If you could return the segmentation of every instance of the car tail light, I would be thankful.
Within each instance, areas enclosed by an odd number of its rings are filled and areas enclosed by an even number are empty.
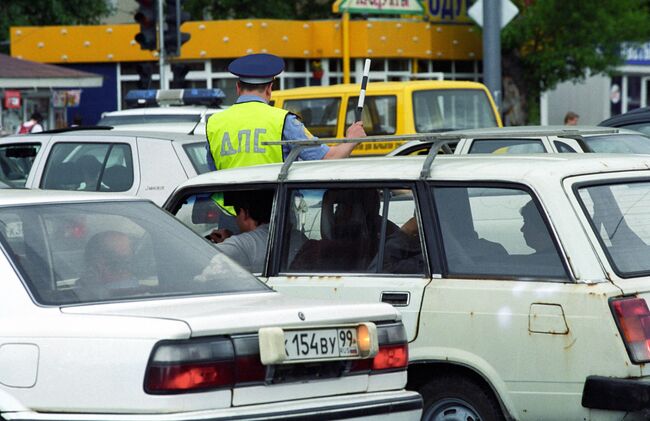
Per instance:
[[[147,369],[144,387],[146,392],[150,394],[164,394],[200,391],[221,388],[230,388],[242,383],[264,382],[266,369],[260,362],[258,341],[256,336],[231,338],[216,338],[180,341],[167,341],[159,343],[154,350]]]
[[[650,313],[645,299],[639,298],[625,298],[611,301],[611,306],[621,333],[627,347],[630,358],[634,363],[642,363],[650,361]]]
[[[397,370],[406,368],[408,364],[408,346],[406,334],[403,324],[399,324],[383,325],[377,325],[377,333],[379,345],[378,352],[374,358],[364,359],[353,361],[350,371],[356,372],[372,370],[374,372],[389,370]]]

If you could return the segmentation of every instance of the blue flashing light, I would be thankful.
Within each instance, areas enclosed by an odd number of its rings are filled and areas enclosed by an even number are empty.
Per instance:
[[[149,90],[132,90],[127,93],[125,97],[125,101],[128,108],[141,107],[155,107],[161,104],[168,105],[172,103],[175,105],[201,105],[211,107],[219,107],[226,95],[222,90],[217,88],[211,89],[206,89],[194,88],[192,89],[162,91],[153,89]],[[180,97],[182,91],[182,99]]]
[[[130,90],[125,97],[125,101],[128,107],[135,107],[156,106],[157,104],[156,98],[157,90]]]
[[[210,89],[200,88],[193,88],[191,89],[184,89],[183,94],[183,103],[186,105],[196,105],[215,106],[219,106],[226,96],[222,90],[217,88]]]

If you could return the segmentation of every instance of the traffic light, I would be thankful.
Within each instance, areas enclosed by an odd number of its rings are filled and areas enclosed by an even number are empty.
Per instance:
[[[137,85],[138,89],[151,89],[152,75],[154,70],[153,68],[153,64],[148,62],[144,62],[146,63],[141,63],[136,65],[136,70],[139,76],[139,81],[138,79]]]
[[[171,69],[173,74],[173,79],[170,83],[170,89],[182,89],[186,87],[185,78],[189,70],[189,66],[187,64],[175,63],[171,65]]]
[[[157,31],[156,27],[157,19],[157,0],[136,0],[139,6],[134,16],[135,21],[140,24],[140,32],[134,36],[135,41],[140,44],[142,50],[157,50]]]
[[[180,56],[181,48],[182,44],[186,43],[191,38],[190,33],[180,32],[180,27],[182,24],[190,19],[190,14],[182,10],[182,2],[185,0],[165,0],[165,19],[166,27],[163,45],[166,56]]]

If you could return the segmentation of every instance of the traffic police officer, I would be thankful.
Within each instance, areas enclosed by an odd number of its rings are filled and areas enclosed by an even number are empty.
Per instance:
[[[208,141],[207,150],[208,165],[214,170],[282,162],[291,150],[291,145],[262,145],[264,141],[313,139],[313,137],[296,115],[285,110],[268,105],[271,98],[273,79],[284,70],[284,63],[281,58],[270,54],[253,54],[236,59],[230,63],[228,70],[239,78],[236,86],[238,98],[234,105],[211,116],[207,123],[206,132]],[[322,145],[303,149],[298,157],[303,160],[312,160],[342,158],[349,156],[356,144],[346,143],[333,146]],[[361,122],[356,122],[347,129],[346,137],[355,138],[366,136]]]

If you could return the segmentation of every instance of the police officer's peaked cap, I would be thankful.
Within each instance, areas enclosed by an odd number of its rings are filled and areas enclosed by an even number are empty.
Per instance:
[[[270,54],[252,54],[237,59],[231,62],[228,69],[231,73],[239,77],[241,82],[253,84],[262,84],[272,82],[275,76],[281,73],[284,69],[284,61],[280,57]]]

